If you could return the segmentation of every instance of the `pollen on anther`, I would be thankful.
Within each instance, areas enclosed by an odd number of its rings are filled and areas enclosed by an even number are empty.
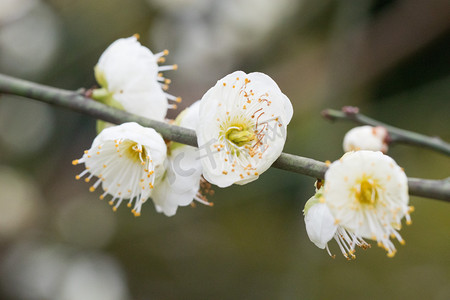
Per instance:
[[[73,165],[77,165],[79,162],[79,160],[73,160],[72,163]]]
[[[223,86],[226,86],[226,83],[224,81]]]
[[[95,191],[95,187],[93,186],[92,185],[89,189],[90,192],[94,192]]]
[[[221,172],[225,175],[227,175],[229,173],[226,171]]]

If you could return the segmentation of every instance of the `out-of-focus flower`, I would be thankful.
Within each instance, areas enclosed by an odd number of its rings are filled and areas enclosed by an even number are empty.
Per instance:
[[[6,292],[12,299],[24,299],[35,300],[44,299],[55,300],[63,299],[67,300],[78,299],[88,300],[95,299],[121,300],[130,299],[128,288],[123,270],[119,263],[112,257],[96,252],[80,252],[76,253],[75,248],[70,248],[65,244],[50,244],[34,239],[27,239],[19,242],[8,248],[2,259],[1,270],[3,274],[0,278],[0,282],[2,286],[2,292]]]
[[[18,101],[12,96],[2,94],[0,104],[0,142],[4,151],[3,155],[7,154],[13,157],[18,157],[29,156],[33,157],[47,145],[53,133],[55,125],[55,117],[51,108],[45,104],[36,102],[26,102]],[[34,138],[39,135],[39,138]],[[23,146],[26,143],[27,147]]]
[[[35,238],[28,238],[20,240],[7,249],[2,258],[0,282],[2,286],[2,290],[9,294],[11,299],[27,299],[31,300],[48,299],[61,299],[54,296],[61,283],[61,279],[64,275],[70,254],[70,249],[66,246],[54,244],[48,244]]]
[[[200,120],[197,129],[197,135],[201,161],[203,168],[203,174],[206,180],[221,187],[227,187],[234,183],[243,184],[256,180],[281,154],[286,138],[286,128],[292,117],[293,109],[290,101],[280,90],[276,83],[267,75],[260,73],[253,73],[247,74],[241,71],[236,71],[220,80],[202,98],[200,104]]]
[[[38,4],[39,4],[39,0],[2,0],[0,3],[0,27],[3,23],[7,23],[13,21],[22,17]]]
[[[367,125],[363,126],[356,127],[347,132],[344,138],[343,147],[345,152],[361,150],[365,150],[380,151],[384,153],[388,152],[388,132],[385,127],[379,126],[374,127]]]
[[[67,269],[61,278],[61,282],[53,299],[78,300],[78,299],[89,300],[107,299],[110,300],[122,300],[131,298],[127,286],[124,272],[117,260],[112,257],[99,253],[87,253],[71,259],[68,263]]]
[[[129,208],[134,200],[134,207],[132,211],[135,216],[139,216],[142,204],[146,201],[151,194],[155,183],[163,173],[163,163],[166,156],[166,145],[163,139],[154,129],[142,127],[136,123],[124,123],[124,124],[104,129],[94,140],[90,149],[86,150],[82,158],[73,161],[74,165],[84,163],[86,168],[83,172],[76,176],[77,180],[88,174],[84,181],[89,182],[93,176],[98,177],[97,181],[90,187],[90,191],[94,191],[101,183],[104,192],[100,197],[101,200],[108,194],[114,197],[109,202],[112,206],[115,202],[114,211],[119,206],[124,199],[129,199],[128,206]]]
[[[0,241],[7,239],[14,239],[23,236],[24,229],[29,228],[35,228],[36,217],[40,215],[43,205],[43,201],[41,192],[36,184],[24,174],[22,174],[11,168],[0,165],[0,189],[2,193],[0,197]]]
[[[152,195],[152,199],[158,212],[162,212],[168,216],[172,216],[176,213],[178,206],[185,206],[190,204],[194,200],[207,205],[211,205],[201,193],[200,190],[202,180],[202,166],[198,157],[198,150],[190,146],[172,142],[169,151],[166,162],[166,170],[160,182],[158,182]],[[196,129],[199,118],[199,110],[200,102],[198,101],[188,108],[181,112],[175,121],[175,124],[190,129]]]
[[[54,12],[51,6],[42,1],[24,0],[0,0],[0,68],[3,72],[20,77],[25,77],[29,79],[42,76],[44,70],[57,60],[58,52],[61,39],[61,30],[62,26],[58,17]]]
[[[246,56],[252,56],[255,51],[261,51],[278,31],[282,31],[286,25],[293,19],[303,1],[295,0],[262,1],[254,0],[175,0],[171,1],[159,0],[146,0],[152,7],[156,7],[162,14],[155,19],[149,32],[151,39],[157,43],[170,46],[178,63],[183,66],[183,70],[195,69],[196,72],[185,73],[188,77],[184,79],[199,84],[206,84],[205,78],[215,77],[220,72],[230,72],[235,69],[235,65]],[[181,71],[177,76],[183,76]]]
[[[325,175],[325,181],[323,197],[335,220],[336,224],[348,231],[354,233],[356,237],[368,238],[377,241],[379,246],[386,250],[389,257],[395,256],[396,249],[390,238],[395,238],[403,245],[404,241],[397,231],[401,228],[401,220],[405,216],[407,224],[412,223],[409,214],[413,208],[408,206],[409,200],[407,178],[404,172],[392,158],[379,152],[363,150],[347,153],[339,160],[331,164]]]
[[[168,50],[154,54],[147,48],[141,45],[138,41],[137,36],[119,39],[112,43],[103,53],[94,69],[96,79],[102,88],[94,90],[92,97],[109,105],[125,110],[129,112],[149,118],[162,121],[166,115],[168,108],[176,108],[175,104],[169,105],[168,99],[178,103],[182,100],[178,97],[175,97],[165,92],[171,80],[163,77],[162,71],[177,69],[177,65],[158,66],[158,62],[165,62],[164,56],[168,54]]]
[[[345,229],[341,226],[337,225],[334,218],[325,202],[322,194],[323,190],[323,186],[316,190],[316,194],[306,202],[304,212],[304,219],[308,236],[313,243],[318,247],[322,249],[326,248],[329,255],[333,257],[328,247],[328,242],[333,238],[335,239],[343,255],[348,259],[355,258],[355,246],[363,247],[365,249],[371,246],[362,239],[351,231]]]

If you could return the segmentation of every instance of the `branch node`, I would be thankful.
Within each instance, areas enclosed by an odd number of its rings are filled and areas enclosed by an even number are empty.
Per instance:
[[[350,116],[351,115],[355,115],[359,113],[359,108],[354,106],[345,106],[341,109],[346,115]]]

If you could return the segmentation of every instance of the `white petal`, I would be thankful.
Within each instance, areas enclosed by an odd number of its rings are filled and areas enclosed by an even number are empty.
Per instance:
[[[169,106],[168,97],[162,89],[161,85],[158,81],[158,73],[159,67],[157,63],[158,59],[149,49],[141,45],[134,36],[127,38],[117,40],[108,47],[101,56],[95,70],[97,81],[112,94],[112,98],[121,104],[126,111],[145,117],[162,121],[166,115]]]
[[[146,85],[147,90],[138,92],[139,91],[125,91],[122,93],[118,93],[114,94],[113,98],[120,103],[123,107],[125,111],[142,116],[147,118],[156,120],[163,121],[167,113],[168,107],[168,101],[166,96],[158,84],[149,82]]]
[[[119,39],[112,43],[102,54],[97,65],[98,70],[104,73],[108,83],[108,87],[113,91],[117,91],[127,83],[130,78],[143,77],[151,76],[147,78],[156,81],[158,70],[157,61],[152,52],[147,48],[143,46],[137,41],[136,37],[132,36],[133,37]]]
[[[329,241],[333,238],[336,232],[337,228],[335,224],[335,220],[327,206],[323,203],[317,203],[308,209],[307,215],[306,213],[305,218],[305,223],[308,236],[313,243],[319,248],[324,249]]]
[[[409,209],[408,205],[409,199],[408,193],[407,178],[402,169],[397,165],[393,159],[379,152],[362,150],[354,152],[349,152],[339,160],[331,164],[325,175],[324,198],[333,215],[344,229],[352,231],[357,236],[377,240],[383,244],[386,248],[395,250],[389,241],[390,234],[397,235],[396,228],[398,228],[402,218],[408,214]],[[372,186],[369,190],[373,196],[373,202],[369,203],[358,195],[358,191],[362,190],[361,181],[371,182]]]
[[[118,126],[109,127],[103,130],[94,140],[91,148],[87,150],[81,159],[74,161],[74,164],[85,163],[86,169],[77,177],[78,179],[88,173],[91,174],[84,180],[89,181],[94,176],[99,177],[92,186],[90,190],[93,191],[101,184],[104,192],[100,197],[101,199],[109,193],[112,197],[111,204],[115,203],[115,210],[124,199],[130,199],[130,206],[132,201],[135,201],[135,213],[139,214],[141,205],[148,197],[151,193],[155,179],[162,176],[161,172],[164,170],[163,165],[166,155],[166,146],[164,140],[154,129],[142,127],[136,123],[125,123]]]
[[[220,80],[201,99],[199,112],[200,122],[197,128],[197,136],[202,164],[204,171],[204,177],[209,181],[221,187],[225,187],[234,183],[239,184],[245,184],[257,179],[261,173],[268,169],[281,153],[286,139],[286,127],[292,116],[292,106],[289,100],[270,77],[261,73],[254,73],[246,74],[241,71],[236,71]],[[227,130],[243,130],[243,127],[250,128],[248,132],[254,133],[254,139],[245,141],[243,145],[228,141]]]
[[[187,109],[186,113],[180,121],[180,126],[191,129],[196,130],[197,127],[199,122],[200,117],[199,113],[200,105],[200,100],[199,100],[190,105]]]
[[[364,126],[356,127],[347,132],[344,138],[343,145],[344,151],[366,150],[387,152],[388,146],[386,140],[388,133],[385,128],[380,126],[374,127],[366,125]]]

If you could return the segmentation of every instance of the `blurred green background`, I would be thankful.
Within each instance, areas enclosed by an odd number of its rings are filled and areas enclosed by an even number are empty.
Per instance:
[[[400,231],[406,241],[393,259],[387,258],[383,250],[375,246],[365,251],[358,249],[356,261],[346,262],[333,240],[330,245],[336,259],[314,246],[307,237],[302,214],[304,204],[314,191],[312,178],[271,168],[252,184],[217,190],[210,199],[215,207],[182,207],[171,219],[157,213],[150,202],[144,206],[142,216],[136,219],[124,205],[114,214],[105,201],[98,200],[98,193],[89,193],[87,184],[73,179],[82,167],[70,165],[90,145],[95,135],[95,119],[26,99],[0,96],[0,299],[94,299],[98,300],[157,299],[389,299],[450,299],[450,204],[434,200],[411,197],[413,224]],[[178,63],[179,70],[168,75],[172,82],[170,93],[184,98],[181,108],[199,99],[219,79],[235,70],[264,72],[273,78],[294,105],[294,117],[289,127],[285,151],[321,160],[335,160],[342,155],[342,137],[354,124],[342,122],[331,124],[320,117],[321,109],[357,105],[364,114],[393,125],[450,141],[450,2],[446,0],[300,0],[128,0],[0,0],[0,72],[64,89],[90,88],[95,84],[93,68],[104,49],[116,39],[139,33],[143,44],[155,52],[169,48],[168,63]],[[438,179],[450,176],[450,159],[439,153],[397,144],[388,151],[409,176]],[[169,113],[173,119],[180,110]]]

